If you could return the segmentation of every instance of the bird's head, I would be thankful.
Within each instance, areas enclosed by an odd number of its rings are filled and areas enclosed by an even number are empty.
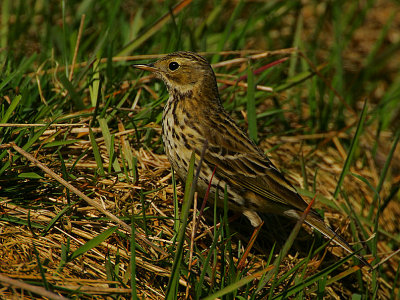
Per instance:
[[[205,91],[209,89],[218,94],[216,81],[214,73],[209,63],[201,56],[195,53],[183,51],[169,54],[155,62],[151,64],[145,64],[133,65],[133,67],[152,72],[159,78],[163,80],[166,85],[169,92],[177,92],[180,94],[186,94],[198,89]]]

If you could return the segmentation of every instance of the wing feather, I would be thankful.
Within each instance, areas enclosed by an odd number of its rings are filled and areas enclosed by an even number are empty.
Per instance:
[[[299,196],[295,189],[284,177],[264,154],[248,137],[231,119],[228,115],[225,115],[226,119],[223,121],[216,122],[211,126],[209,126],[210,130],[204,136],[208,138],[209,151],[206,152],[204,159],[209,163],[217,166],[216,173],[222,175],[232,185],[242,190],[251,191],[267,200],[275,202],[278,205],[282,205],[299,210],[303,210],[307,207],[307,203]]]

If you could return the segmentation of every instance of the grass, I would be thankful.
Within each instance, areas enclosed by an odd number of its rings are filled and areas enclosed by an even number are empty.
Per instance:
[[[400,296],[398,247],[400,243],[399,176],[400,165],[398,120],[400,112],[400,41],[397,35],[399,4],[386,0],[361,3],[354,1],[308,2],[286,1],[180,1],[63,1],[51,3],[43,0],[12,1],[2,0],[0,10],[0,224],[0,280],[5,297],[48,298],[183,299],[258,299],[313,298],[396,299]],[[311,237],[302,228],[297,235],[290,234],[295,224],[279,217],[269,216],[262,227],[253,230],[247,220],[222,208],[207,205],[203,213],[186,204],[193,202],[203,203],[190,192],[191,180],[181,181],[173,175],[163,151],[160,126],[163,106],[168,96],[164,85],[147,74],[131,69],[130,64],[150,61],[174,50],[191,50],[202,53],[214,65],[224,106],[294,184],[309,202],[316,195],[315,208],[323,212],[327,221],[350,241],[361,243],[354,246],[376,267],[370,272],[352,265],[358,261],[334,248],[316,233]]]

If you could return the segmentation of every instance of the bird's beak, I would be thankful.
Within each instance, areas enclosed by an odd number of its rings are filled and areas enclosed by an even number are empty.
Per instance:
[[[152,72],[156,72],[158,69],[153,66],[155,65],[151,64],[136,64],[132,65],[132,67],[143,70]]]

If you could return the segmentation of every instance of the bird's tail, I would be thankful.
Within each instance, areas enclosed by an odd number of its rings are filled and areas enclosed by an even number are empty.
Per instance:
[[[320,232],[326,237],[348,252],[352,254],[354,252],[351,246],[338,234],[328,227],[322,219],[313,212],[311,211],[307,216],[305,220],[306,223]],[[363,265],[367,266],[371,268],[371,265],[362,257],[356,254],[355,257],[357,257]]]

